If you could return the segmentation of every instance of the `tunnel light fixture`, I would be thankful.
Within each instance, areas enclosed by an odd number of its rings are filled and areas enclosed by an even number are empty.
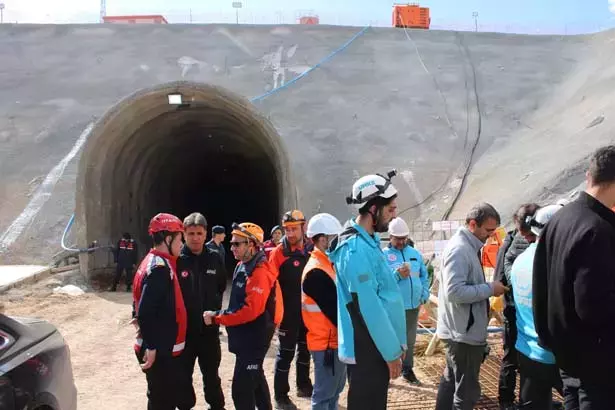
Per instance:
[[[183,99],[181,94],[169,94],[168,97],[168,101],[169,105],[182,105],[183,103]]]

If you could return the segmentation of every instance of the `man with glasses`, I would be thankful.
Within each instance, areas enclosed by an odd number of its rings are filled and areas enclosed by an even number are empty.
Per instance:
[[[260,410],[268,410],[272,408],[269,390],[262,366],[269,345],[269,336],[274,329],[275,303],[275,271],[267,260],[262,249],[264,232],[258,225],[251,223],[233,224],[231,250],[238,263],[234,272],[231,293],[228,306],[225,310],[204,312],[203,317],[206,326],[225,325],[228,335],[229,351],[236,355],[236,359],[232,385],[232,395],[235,410],[252,410],[256,407]]]
[[[428,273],[420,252],[408,244],[409,228],[405,221],[399,217],[392,220],[389,226],[390,244],[384,251],[387,261],[398,284],[404,303],[406,322],[407,344],[408,349],[402,365],[402,377],[410,383],[419,385],[420,383],[413,371],[413,353],[416,339],[418,320],[420,306],[428,301],[429,293]]]
[[[308,398],[312,396],[313,387],[309,376],[310,356],[307,346],[306,337],[307,332],[301,314],[301,277],[313,246],[307,243],[305,235],[305,227],[306,221],[303,213],[297,209],[284,214],[282,224],[285,236],[281,244],[272,251],[269,260],[278,273],[277,277],[281,290],[284,308],[283,318],[278,332],[279,340],[279,348],[275,364],[274,390],[277,409],[295,409],[296,407],[288,395],[290,388],[288,378],[291,363],[297,349],[296,372],[297,396]]]

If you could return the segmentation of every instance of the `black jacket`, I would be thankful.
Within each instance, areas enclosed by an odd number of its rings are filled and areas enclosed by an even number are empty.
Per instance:
[[[138,247],[134,239],[125,239],[123,238],[118,241],[114,254],[115,258],[115,262],[119,265],[125,267],[131,267],[137,264]]]
[[[615,372],[615,277],[615,213],[586,193],[582,193],[578,199],[557,212],[546,226],[538,243],[533,266],[533,305],[535,325],[541,344],[554,352],[558,366],[574,377],[587,378],[595,377],[599,381],[613,380]]]
[[[191,336],[204,333],[205,327],[202,315],[204,311],[217,311],[221,309],[223,296],[227,282],[227,276],[225,268],[221,261],[218,253],[211,251],[205,246],[201,254],[195,255],[185,244],[177,261],[177,269],[179,281],[188,316],[188,329],[187,334]],[[217,329],[209,328],[217,334]]]
[[[497,253],[496,264],[494,271],[494,280],[502,282],[505,286],[509,286],[509,282],[505,274],[505,256],[513,241],[516,231],[509,231]],[[507,320],[511,320],[514,315],[514,302],[511,289],[511,291],[504,294],[504,314]]]

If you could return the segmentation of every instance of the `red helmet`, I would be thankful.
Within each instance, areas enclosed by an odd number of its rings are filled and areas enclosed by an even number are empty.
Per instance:
[[[163,231],[170,232],[184,232],[184,226],[181,220],[177,217],[171,214],[165,213],[159,213],[151,219],[149,226],[148,232],[150,236],[155,233]]]

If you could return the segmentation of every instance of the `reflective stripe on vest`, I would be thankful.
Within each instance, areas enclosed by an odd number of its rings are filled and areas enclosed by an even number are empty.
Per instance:
[[[323,351],[329,348],[335,349],[338,347],[337,334],[337,329],[326,316],[322,312],[320,308],[312,298],[302,292],[302,315],[307,331],[307,342],[309,351]],[[303,272],[302,279],[302,283],[310,272],[315,269],[319,269],[323,271],[335,282],[335,272],[331,262],[325,253],[316,248],[312,252]]]

